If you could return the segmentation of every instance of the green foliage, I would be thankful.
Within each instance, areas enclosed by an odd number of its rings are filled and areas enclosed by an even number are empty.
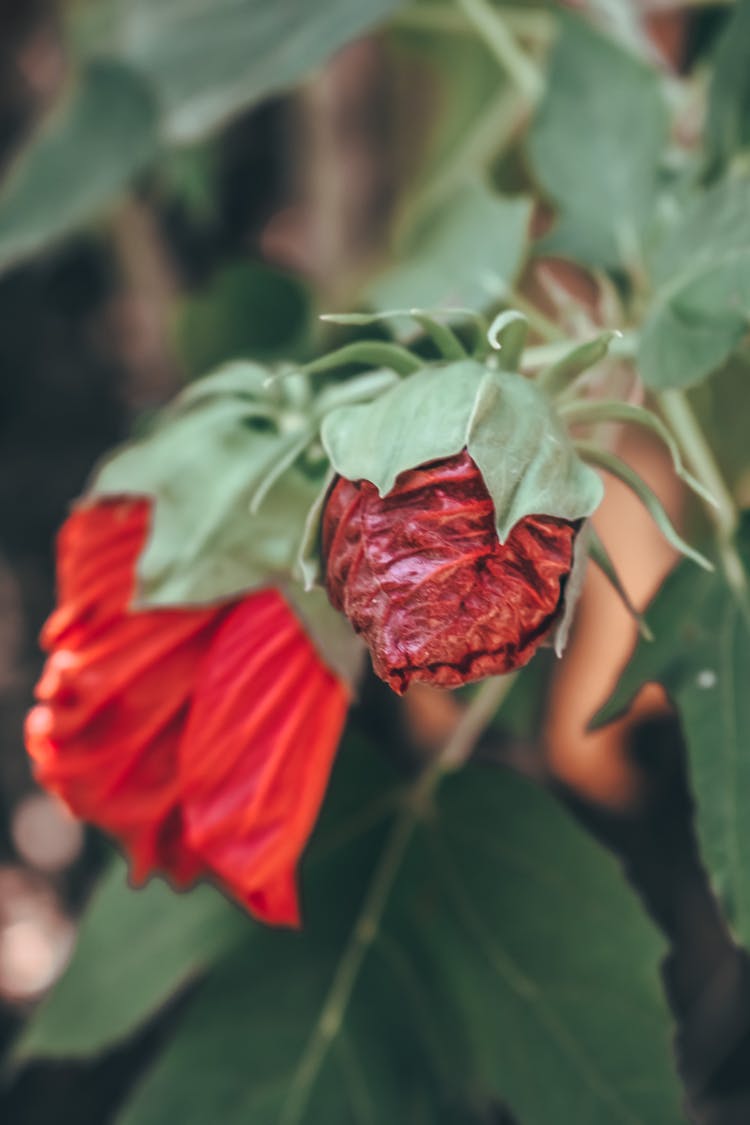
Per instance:
[[[256,365],[238,363],[193,386],[166,412],[147,436],[122,450],[106,462],[96,476],[91,492],[96,495],[141,494],[156,497],[152,531],[139,563],[139,605],[207,604],[289,574],[306,513],[316,494],[316,482],[293,468],[274,485],[273,504],[264,505],[251,517],[250,506],[257,491],[288,453],[300,454],[313,435],[312,426],[303,413],[289,413],[290,420],[282,433],[282,402],[275,403],[265,388],[270,372]]]
[[[188,895],[177,895],[163,881],[154,881],[136,892],[127,886],[125,864],[118,858],[100,882],[85,918],[72,961],[57,988],[35,1013],[15,1049],[16,1058],[32,1056],[55,1057],[84,1056],[107,1048],[131,1033],[179,989],[238,943],[251,926],[244,914],[209,887],[200,887]]]
[[[703,856],[738,938],[750,943],[750,823],[745,812],[750,795],[750,757],[745,746],[750,725],[750,696],[745,688],[750,670],[750,619],[747,608],[730,589],[721,570],[709,575],[688,563],[681,563],[670,575],[646,611],[656,641],[639,643],[610,700],[596,718],[600,725],[624,711],[643,683],[654,681],[662,683],[678,709],[688,747],[697,826]],[[746,566],[750,561],[750,522],[746,519],[739,544]]]
[[[16,160],[0,196],[0,270],[46,247],[82,224],[116,198],[124,182],[135,176],[153,156],[157,145],[157,115],[155,101],[147,85],[128,68],[112,61],[100,61],[88,67]]]
[[[467,449],[481,470],[495,506],[499,538],[503,542],[517,521],[527,515],[542,513],[575,520],[592,514],[602,497],[602,485],[596,473],[581,462],[543,394],[531,382],[515,374],[491,370],[474,361],[466,360],[417,372],[369,404],[341,408],[328,414],[322,426],[322,438],[336,472],[352,480],[367,479],[376,485],[382,496],[389,492],[400,472]]]
[[[101,0],[84,12],[77,36],[86,54],[120,58],[140,72],[152,87],[162,112],[162,133],[171,141],[193,140],[219,127],[240,111],[304,78],[310,71],[347,42],[375,26],[399,6],[400,0],[328,0],[323,5],[302,0],[276,0],[271,6],[262,0]]]
[[[311,358],[309,287],[263,264],[238,261],[221,268],[203,290],[177,299],[171,324],[184,366],[193,377],[239,354],[300,360],[296,368],[237,361],[191,384],[139,439],[103,464],[88,494],[153,496],[153,523],[139,563],[135,607],[209,604],[272,583],[289,599],[332,669],[356,680],[363,647],[320,589],[302,590],[317,570],[319,515],[333,474],[372,481],[385,495],[403,470],[468,449],[490,488],[501,541],[522,516],[540,513],[578,520],[593,513],[603,494],[597,466],[634,488],[673,545],[698,563],[706,560],[677,534],[655,494],[608,449],[570,440],[563,425],[635,424],[665,443],[675,469],[723,528],[732,517],[732,497],[711,509],[711,453],[632,402],[607,399],[613,356],[632,358],[652,391],[693,386],[740,353],[750,310],[750,184],[744,164],[750,136],[750,0],[737,0],[717,40],[709,85],[660,72],[634,15],[600,5],[598,26],[556,7],[488,2],[487,6],[419,3],[385,37],[378,91],[403,95],[380,144],[394,196],[394,244],[349,298],[371,312],[328,316],[354,329],[383,321],[424,331],[414,352],[390,340],[347,337],[342,348]],[[469,765],[427,802],[349,734],[304,871],[305,929],[295,934],[260,929],[208,887],[177,897],[161,881],[131,892],[119,861],[105,878],[87,914],[73,963],[57,989],[32,1017],[17,1056],[83,1057],[120,1043],[190,984],[196,985],[118,1120],[121,1124],[366,1125],[484,1121],[501,1101],[527,1125],[601,1122],[674,1125],[681,1120],[666,1005],[656,969],[663,948],[614,862],[547,792],[504,772]],[[400,0],[83,0],[66,8],[72,76],[60,102],[19,154],[0,196],[0,271],[44,249],[103,213],[141,172],[155,164],[155,209],[161,188],[206,238],[218,209],[219,129],[247,108],[293,86],[346,42],[396,14]],[[700,846],[739,940],[750,943],[750,835],[743,812],[750,795],[746,742],[750,713],[743,686],[750,670],[750,613],[721,571],[705,574],[688,561],[677,566],[647,611],[654,643],[640,643],[600,721],[616,716],[649,679],[661,682],[676,702],[687,738]],[[596,307],[548,287],[575,339],[566,345],[526,284],[535,181],[557,215],[537,251],[565,256],[588,272],[602,299]],[[550,669],[542,663],[516,686],[514,725],[536,737]],[[406,832],[375,923],[357,918],[397,831]],[[685,104],[708,92],[704,146],[684,144]],[[328,997],[355,948],[365,950],[332,1017]],[[738,376],[722,395],[721,440],[744,392]],[[595,538],[592,553],[627,602],[616,566]],[[566,597],[565,631],[587,538],[582,532]],[[590,398],[576,398],[578,377],[594,365]],[[750,521],[739,540],[743,562],[750,565]],[[626,328],[627,347],[609,352],[618,328]],[[528,331],[538,362],[522,362]]]
[[[737,0],[721,33],[714,56],[706,131],[709,161],[714,168],[726,165],[750,143],[750,1]]]
[[[436,308],[466,307],[480,309],[505,297],[521,267],[526,253],[531,204],[527,198],[506,199],[491,191],[481,182],[470,180],[438,208],[426,215],[396,250],[398,262],[375,278],[366,293],[367,300],[378,310],[407,307]]]
[[[649,262],[654,292],[643,330],[638,356],[639,369],[645,384],[655,389],[684,388],[696,383],[725,361],[745,334],[750,293],[750,179],[728,179],[690,200],[658,241]]]
[[[439,1119],[449,1105],[479,1108],[502,1096],[527,1125],[548,1125],[564,1106],[565,1119],[672,1125],[680,1120],[676,1082],[670,1067],[666,1012],[656,968],[662,947],[613,863],[551,798],[524,780],[494,769],[474,767],[445,782],[434,811],[419,825],[396,880],[389,907],[328,1051],[300,1071],[300,1062],[319,1023],[331,980],[348,944],[365,877],[381,852],[394,779],[377,758],[350,743],[341,753],[323,819],[305,869],[306,927],[296,935],[246,926],[246,940],[236,945],[233,912],[216,898],[231,925],[221,957],[187,926],[179,948],[195,947],[202,952],[164,968],[163,988],[152,988],[152,1006],[197,966],[212,966],[177,1028],[118,1120],[123,1125],[156,1125],[168,1120],[200,1125],[219,1116],[230,1125],[374,1122]],[[104,964],[125,992],[137,988],[148,925],[159,927],[152,908],[140,923],[142,896],[121,890],[117,891],[133,910],[133,923],[109,929]],[[68,1016],[74,995],[92,1006],[91,1026],[104,1019],[102,1039],[121,1034],[123,1021],[106,1022],[105,997],[91,990],[74,965],[64,986]],[[27,1045],[60,1054],[65,1043],[44,1033],[41,1021]],[[195,893],[166,903],[167,911],[191,911]]]
[[[656,72],[575,16],[560,17],[560,35],[549,66],[545,95],[529,137],[529,152],[538,181],[559,208],[558,224],[541,245],[545,252],[562,254],[587,265],[612,268],[640,260],[643,251],[644,235],[654,209],[658,185],[658,170],[667,134],[666,109]]]
[[[73,37],[78,49],[81,67],[72,91],[28,143],[0,200],[0,269],[25,258],[97,216],[157,154],[159,141],[184,142],[201,138],[244,109],[299,80],[351,38],[366,31],[396,8],[401,0],[328,0],[325,5],[307,4],[302,0],[279,0],[270,6],[259,0],[127,0],[88,0],[77,13]]]

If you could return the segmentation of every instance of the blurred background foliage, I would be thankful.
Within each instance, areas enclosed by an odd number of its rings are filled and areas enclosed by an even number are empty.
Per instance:
[[[321,311],[442,305],[529,308],[536,347],[646,321],[640,363],[689,384],[718,369],[690,393],[737,498],[748,500],[745,315],[715,319],[699,342],[685,327],[711,314],[717,291],[690,275],[685,319],[671,285],[687,260],[746,293],[750,240],[745,174],[750,43],[747,5],[592,0],[586,5],[304,0],[1,0],[0,5],[0,790],[0,1119],[18,1125],[50,1125],[68,1117],[82,1125],[238,1122],[488,1125],[745,1123],[750,1119],[750,974],[733,935],[749,938],[710,840],[713,892],[697,855],[681,733],[661,694],[643,696],[635,718],[590,735],[585,724],[606,698],[634,640],[631,624],[593,578],[584,598],[575,643],[561,670],[543,654],[522,677],[479,747],[477,765],[444,787],[434,815],[415,832],[372,952],[353,988],[329,1053],[316,1057],[321,1011],[404,780],[444,739],[458,713],[454,697],[414,690],[402,711],[381,684],[366,683],[304,871],[306,926],[302,935],[261,931],[207,886],[178,897],[157,881],[135,894],[102,839],[81,830],[32,787],[20,730],[40,663],[35,636],[53,601],[52,537],[99,456],[191,380],[231,357],[303,361],[357,333],[319,322]],[[635,601],[645,604],[674,560],[614,485],[600,519]],[[651,442],[614,437],[678,520],[702,528]],[[716,805],[741,779],[731,774],[699,810],[700,833],[725,832]],[[693,586],[658,603],[666,635],[698,596]],[[603,373],[625,396],[633,390],[630,371],[615,358]],[[708,184],[724,200],[697,220],[688,209]],[[711,789],[709,730],[697,776]],[[702,625],[710,633],[714,603],[708,595]]]

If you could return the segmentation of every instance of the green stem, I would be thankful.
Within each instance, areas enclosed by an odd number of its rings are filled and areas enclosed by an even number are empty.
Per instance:
[[[279,1119],[279,1125],[301,1125],[315,1081],[340,1030],[363,963],[376,938],[389,896],[413,834],[443,776],[461,767],[469,757],[479,737],[505,698],[514,680],[513,675],[488,680],[482,685],[466,708],[442,751],[423,772],[408,791],[403,807],[392,827],[315,1026],[291,1081]]]
[[[412,228],[421,216],[437,208],[464,183],[470,173],[484,170],[491,161],[508,146],[520,131],[528,115],[528,104],[515,89],[504,86],[478,115],[468,133],[447,161],[440,167],[399,218],[399,230],[403,232]]]
[[[536,65],[526,52],[521,48],[499,11],[486,0],[458,0],[459,7],[481,36],[489,49],[495,56],[510,78],[527,99],[533,103],[539,100],[544,88],[544,80]]]
[[[729,586],[744,604],[748,593],[748,581],[744,566],[735,543],[735,536],[739,521],[737,508],[719,467],[686,395],[682,391],[670,390],[658,396],[659,404],[680,446],[686,462],[714,499],[715,504],[704,503],[705,511],[714,527],[719,556]]]

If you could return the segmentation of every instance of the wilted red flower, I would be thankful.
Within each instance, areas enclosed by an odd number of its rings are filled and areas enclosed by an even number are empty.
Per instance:
[[[117,836],[131,859],[133,879],[141,882],[151,871],[163,871],[178,887],[209,874],[259,918],[274,923],[299,924],[295,866],[316,819],[349,702],[346,687],[324,664],[294,613],[276,589],[265,589],[213,608],[130,610],[136,564],[148,531],[151,503],[141,499],[115,499],[79,507],[62,527],[58,546],[59,605],[44,627],[41,642],[50,655],[36,692],[40,702],[27,717],[27,743],[39,782],[59,795],[73,812]]]
[[[413,679],[443,686],[454,686],[517,668],[530,660],[561,614],[565,581],[571,569],[577,524],[558,518],[531,515],[519,521],[503,545],[498,540],[493,503],[479,470],[466,450],[459,454],[403,472],[384,499],[369,481],[336,480],[324,510],[322,535],[327,589],[332,604],[344,613],[369,645],[376,673],[401,695]]]

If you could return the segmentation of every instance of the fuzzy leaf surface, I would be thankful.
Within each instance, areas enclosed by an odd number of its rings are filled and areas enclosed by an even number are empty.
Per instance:
[[[626,263],[639,253],[644,232],[653,211],[657,189],[657,172],[667,133],[667,113],[656,72],[573,15],[560,16],[560,34],[551,59],[546,90],[529,137],[529,153],[540,184],[559,208],[558,223],[542,244],[543,252],[561,254],[595,267],[612,268]]]
[[[723,181],[690,202],[657,244],[650,265],[655,293],[643,331],[637,357],[643,381],[653,389],[684,388],[699,382],[725,361],[746,332],[750,295],[750,178]]]
[[[624,711],[643,684],[654,680],[663,685],[678,709],[688,749],[697,827],[703,858],[735,931],[742,942],[750,943],[750,823],[746,814],[750,795],[750,753],[744,733],[750,728],[750,694],[746,689],[750,672],[750,622],[727,585],[720,569],[708,574],[685,560],[670,574],[646,611],[654,642],[639,642],[610,700],[596,717],[598,726]],[[740,546],[746,567],[750,559],[750,523],[745,519]]]
[[[418,371],[368,405],[341,408],[328,415],[322,427],[322,438],[337,473],[351,480],[369,479],[383,496],[389,492],[402,471],[455,454],[466,448],[480,469],[495,504],[498,535],[503,542],[518,520],[533,513],[574,520],[590,515],[600,502],[604,488],[597,474],[579,459],[544,395],[528,380],[514,373],[489,370],[477,362],[468,360]]]

